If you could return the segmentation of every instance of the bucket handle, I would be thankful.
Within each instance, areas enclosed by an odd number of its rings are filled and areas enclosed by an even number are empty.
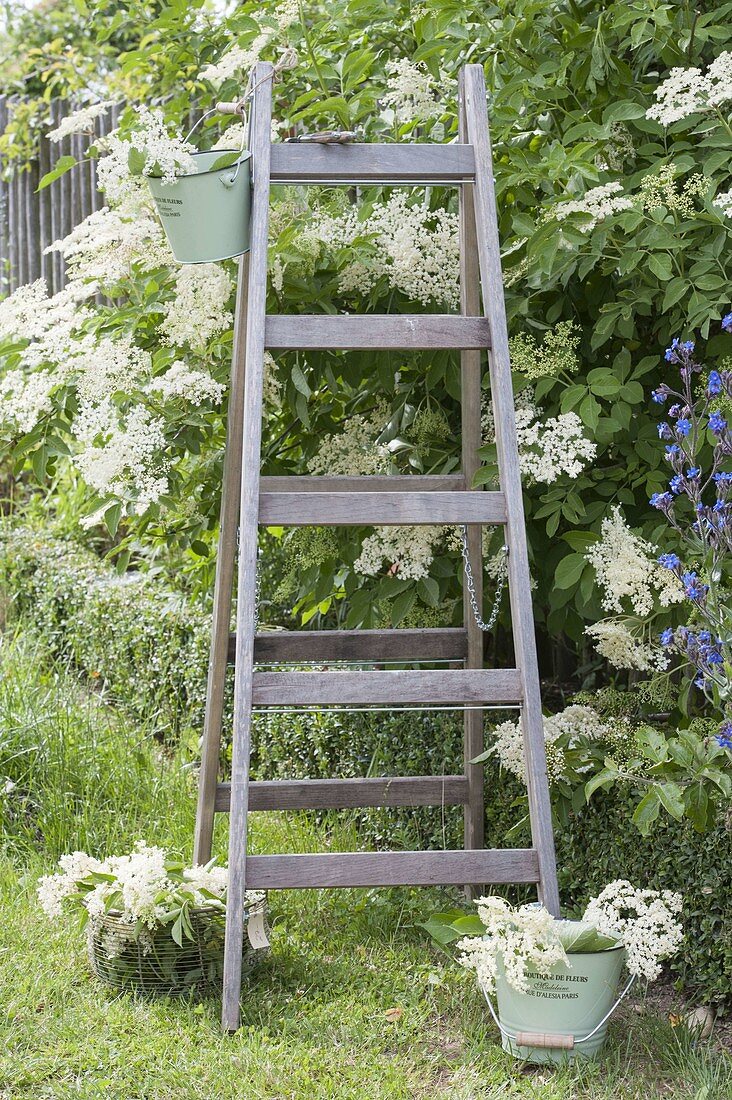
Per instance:
[[[527,1045],[553,1049],[572,1049],[575,1045],[586,1042],[595,1035],[615,1011],[632,987],[636,979],[636,975],[631,975],[629,981],[608,1012],[589,1034],[581,1038],[577,1038],[573,1036],[544,1033],[519,1032],[512,1034],[501,1024],[490,997],[485,988],[481,987],[492,1017],[502,1035],[521,1046]]]

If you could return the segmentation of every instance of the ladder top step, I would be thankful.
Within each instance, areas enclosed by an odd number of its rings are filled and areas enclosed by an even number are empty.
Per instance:
[[[270,526],[389,526],[459,524],[475,524],[498,525],[506,522],[506,505],[503,493],[476,490],[459,492],[323,492],[260,492],[259,524]]]
[[[485,317],[426,313],[413,315],[401,314],[268,314],[265,321],[265,346],[271,349],[327,349],[350,350],[388,349],[456,349],[465,350],[490,348],[490,334],[489,323]]]
[[[336,779],[305,779],[250,782],[249,787],[249,809],[253,811],[320,809],[339,809],[365,807],[404,807],[465,804],[468,796],[468,778],[464,775],[424,776]],[[222,783],[217,786],[215,807],[217,811],[229,812],[230,806],[230,784]]]
[[[255,636],[255,662],[285,663],[290,662],[306,663],[311,662],[357,661],[371,662],[394,661],[408,663],[437,660],[464,660],[467,656],[467,632],[464,627],[419,629],[267,631]],[[231,633],[229,644],[229,659],[233,661],[235,655],[236,635]]]
[[[406,885],[462,885],[469,883],[537,883],[540,878],[536,849],[459,850],[412,852],[371,852],[248,856],[246,862],[247,888],[260,889],[358,887]]]
[[[252,698],[254,705],[266,706],[299,705],[305,706],[395,704],[446,705],[519,704],[523,697],[521,675],[518,669],[448,669],[420,670],[405,669],[388,671],[274,672],[254,672]]]
[[[439,181],[450,183],[470,182],[475,174],[475,160],[473,146],[465,144],[397,144],[353,143],[347,144],[285,143],[274,143],[271,147],[271,183],[367,183],[433,183]]]

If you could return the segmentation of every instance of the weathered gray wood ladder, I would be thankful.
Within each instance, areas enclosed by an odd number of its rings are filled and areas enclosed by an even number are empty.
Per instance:
[[[270,144],[272,66],[259,62],[255,70],[250,142],[253,158],[251,250],[240,266],[210,667],[194,858],[201,863],[210,857],[215,811],[230,811],[229,886],[222,1021],[226,1031],[238,1028],[245,889],[534,882],[545,905],[556,914],[559,910],[508,346],[483,71],[469,64],[460,73],[459,144],[354,144],[348,145]],[[467,524],[470,556],[480,602],[481,524],[505,524],[516,669],[483,669],[482,635],[472,616],[466,592],[464,629],[332,631],[255,634],[258,525],[369,525]],[[413,349],[438,347],[461,350],[462,404],[462,471],[460,476],[360,477],[260,477],[263,359],[265,348]],[[460,187],[461,263],[461,311],[460,315],[266,316],[267,244],[270,184],[281,183],[450,183]],[[249,782],[251,708],[272,705],[449,705],[465,709],[465,774],[446,776]],[[464,805],[465,849],[451,851],[246,855],[248,810],[434,805]],[[483,769],[468,762],[483,750],[482,704],[512,704],[522,708],[532,839],[530,849],[483,849]],[[488,349],[501,491],[476,491],[471,488],[480,442],[481,352]],[[254,671],[257,662],[450,662],[449,668],[312,672]],[[235,693],[231,784],[217,782],[226,667],[234,646]],[[236,638],[229,636],[237,526],[240,530]]]

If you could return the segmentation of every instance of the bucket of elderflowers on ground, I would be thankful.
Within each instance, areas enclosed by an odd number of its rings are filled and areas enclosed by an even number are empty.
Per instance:
[[[683,931],[678,917],[683,899],[676,893],[637,889],[622,879],[607,886],[587,907],[581,920],[557,920],[540,905],[532,904],[514,908],[503,898],[493,896],[477,899],[477,916],[453,920],[454,940],[460,931],[476,932],[457,941],[461,964],[474,971],[501,1033],[503,1049],[519,1058],[539,1063],[596,1057],[605,1042],[608,1023],[615,1009],[637,978],[652,981],[660,975],[662,961],[673,955],[681,946]],[[491,997],[497,998],[497,1012]]]
[[[58,919],[65,910],[78,910],[87,924],[87,944],[91,969],[102,981],[116,989],[151,995],[211,994],[220,991],[223,965],[227,880],[227,869],[210,864],[190,868],[161,849],[139,842],[131,854],[99,860],[79,851],[61,858],[58,872],[40,879],[37,896],[50,919]],[[250,972],[268,944],[265,922],[265,894],[249,892],[246,899],[245,916],[248,934],[245,938],[243,972]]]

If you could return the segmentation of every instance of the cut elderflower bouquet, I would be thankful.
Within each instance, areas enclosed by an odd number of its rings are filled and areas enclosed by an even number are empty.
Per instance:
[[[204,866],[186,866],[184,860],[168,855],[163,849],[138,842],[132,853],[100,860],[80,851],[62,856],[59,862],[59,871],[38,880],[38,899],[49,919],[56,920],[68,908],[80,911],[84,924],[88,920],[93,930],[109,913],[118,916],[126,927],[125,933],[105,945],[109,957],[114,957],[130,942],[150,942],[150,933],[165,928],[176,945],[195,938],[190,916],[195,910],[204,909],[215,912],[225,913],[228,871],[211,861]],[[265,899],[263,892],[248,892],[247,908],[257,905]]]
[[[503,897],[489,896],[476,900],[477,915],[457,916],[453,913],[435,917],[425,926],[442,945],[456,940],[461,965],[475,972],[479,984],[486,993],[494,993],[500,962],[507,982],[517,991],[527,992],[532,970],[544,974],[560,963],[571,969],[572,955],[600,952],[624,947],[626,968],[634,977],[652,981],[660,976],[663,961],[677,953],[683,939],[683,930],[679,917],[682,907],[681,895],[667,890],[637,889],[625,880],[616,880],[591,899],[580,921],[558,920],[540,905],[531,904],[513,907]]]

